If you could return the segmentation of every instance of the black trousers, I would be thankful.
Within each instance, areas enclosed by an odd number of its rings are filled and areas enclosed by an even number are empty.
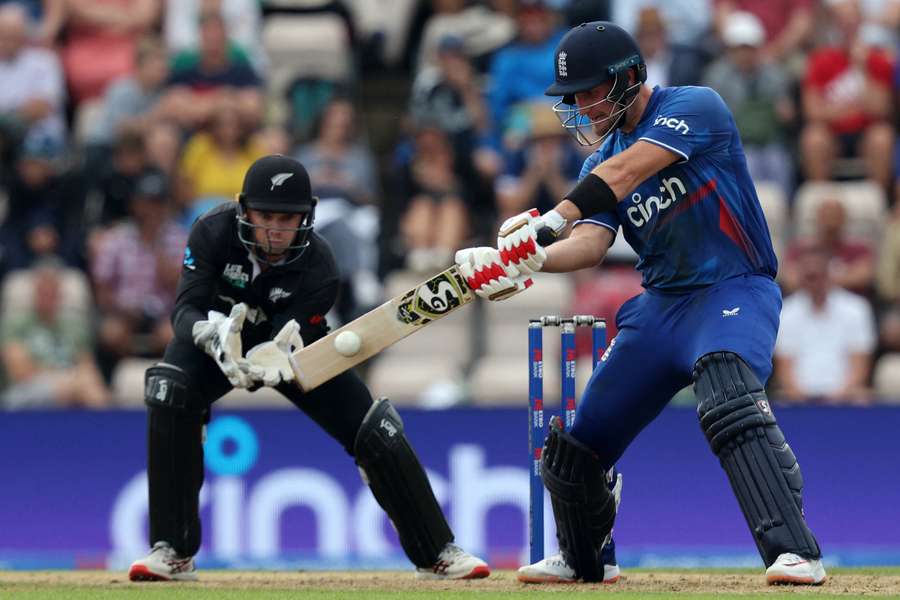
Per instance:
[[[190,381],[187,411],[149,406],[148,463],[150,542],[166,541],[183,556],[192,556],[198,551],[200,544],[199,494],[203,481],[203,451],[200,432],[203,421],[209,421],[213,403],[233,388],[213,359],[191,343],[176,338],[167,347],[163,361],[186,371]],[[363,419],[374,401],[362,380],[352,372],[346,372],[305,394],[293,384],[282,384],[276,389],[341,444],[349,455],[353,455],[356,436]],[[244,349],[264,340],[243,339]]]

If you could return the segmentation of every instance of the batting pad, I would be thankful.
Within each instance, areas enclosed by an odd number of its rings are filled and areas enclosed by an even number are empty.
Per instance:
[[[794,454],[777,424],[762,385],[748,365],[736,353],[718,352],[705,355],[697,363],[694,370],[695,392],[699,402],[698,411],[702,430],[725,471],[766,566],[770,566],[780,554],[790,552],[809,558],[819,558],[821,553],[816,540],[805,521],[802,510],[802,475]]]

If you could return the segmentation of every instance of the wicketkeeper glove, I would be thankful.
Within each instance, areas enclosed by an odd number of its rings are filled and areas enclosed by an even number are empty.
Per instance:
[[[477,247],[458,250],[455,256],[455,261],[461,274],[465,279],[470,288],[480,297],[493,301],[506,299],[528,288],[534,283],[530,277],[519,277],[511,276],[507,269],[502,263],[499,251],[490,247]]]
[[[567,221],[554,209],[541,216],[536,208],[531,209],[506,220],[500,227],[497,246],[503,263],[509,269],[509,273],[514,276],[528,275],[541,270],[546,257],[545,246],[553,242],[565,229]]]
[[[246,357],[240,364],[242,369],[255,384],[274,387],[284,382],[294,381],[294,372],[291,366],[291,358],[292,352],[303,348],[303,340],[299,333],[300,327],[296,320],[291,319],[282,328],[271,341],[258,344],[248,351]]]
[[[195,345],[211,356],[233,387],[246,388],[252,384],[247,374],[239,367],[238,361],[242,359],[242,344],[240,335],[247,312],[247,305],[243,303],[234,305],[228,317],[218,311],[208,311],[208,320],[201,320],[194,323],[192,330],[192,335]]]

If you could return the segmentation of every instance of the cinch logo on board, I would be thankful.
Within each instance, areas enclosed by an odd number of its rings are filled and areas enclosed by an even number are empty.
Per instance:
[[[627,217],[635,227],[640,228],[647,224],[653,217],[655,213],[660,214],[688,194],[686,188],[678,177],[663,178],[659,188],[660,196],[651,196],[643,199],[639,193],[633,193],[632,198],[633,206],[629,206],[626,210]]]
[[[660,115],[654,121],[653,126],[664,125],[669,128],[675,129],[675,131],[683,135],[689,132],[690,128],[683,119],[672,118]]]

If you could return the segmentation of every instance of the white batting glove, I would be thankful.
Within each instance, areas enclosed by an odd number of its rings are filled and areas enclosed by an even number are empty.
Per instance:
[[[299,333],[300,327],[296,320],[290,319],[275,336],[272,341],[265,342],[257,345],[247,352],[245,359],[241,363],[241,367],[251,380],[255,383],[270,387],[274,387],[284,382],[288,382],[294,380],[294,374],[291,364],[291,353],[303,347],[303,340]]]
[[[550,240],[543,240],[548,243],[560,235],[567,223],[560,213],[555,210],[548,211],[545,215],[541,216],[537,209],[531,209],[506,220],[500,227],[497,246],[503,263],[509,270],[510,274],[514,276],[524,276],[540,271],[546,258],[546,252],[542,244],[538,240],[538,234],[543,228],[548,228],[550,233]]]
[[[534,283],[530,277],[512,277],[502,263],[499,251],[490,247],[478,247],[458,250],[455,256],[455,260],[460,272],[469,286],[479,297],[494,301],[499,300],[504,300],[528,288]]]
[[[228,317],[218,311],[209,311],[207,320],[198,321],[193,325],[192,334],[194,343],[206,353],[211,356],[228,379],[232,386],[240,388],[248,388],[251,384],[249,377],[239,367],[238,361],[242,359],[242,344],[240,335],[247,312],[247,305],[243,303],[234,305]]]

